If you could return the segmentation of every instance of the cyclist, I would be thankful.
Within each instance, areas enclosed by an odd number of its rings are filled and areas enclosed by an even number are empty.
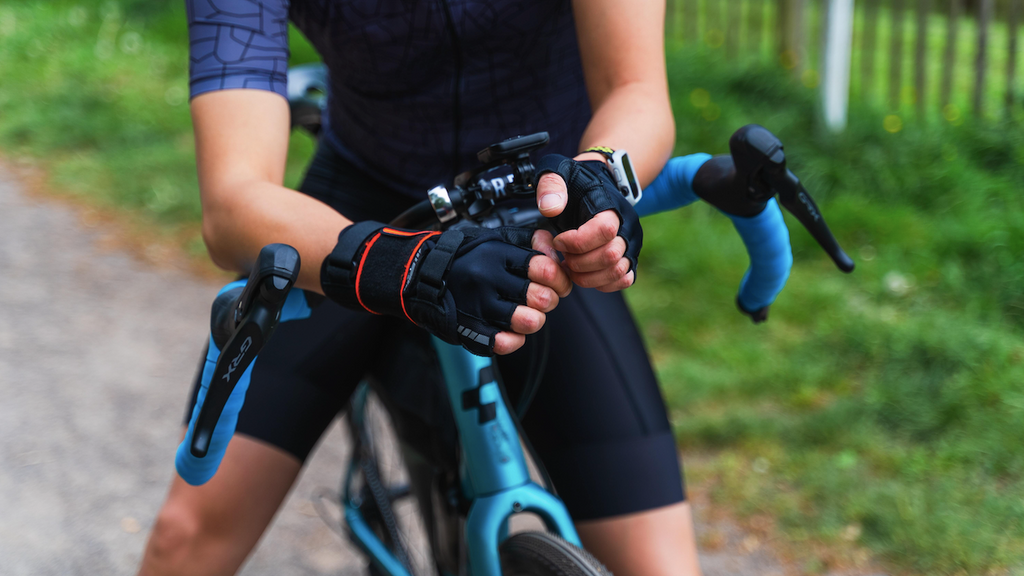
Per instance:
[[[149,539],[139,574],[232,574],[241,566],[287,494],[312,447],[367,371],[390,378],[420,377],[430,371],[396,363],[397,351],[424,334],[413,322],[450,341],[500,354],[500,368],[511,390],[524,378],[529,335],[547,323],[551,351],[540,389],[523,424],[578,525],[583,544],[618,575],[700,574],[691,519],[666,410],[640,336],[619,291],[635,282],[640,237],[636,218],[603,170],[604,154],[580,151],[596,146],[628,150],[642,185],[652,180],[669,157],[674,138],[663,51],[663,0],[428,0],[187,0],[191,48],[191,92],[205,240],[212,258],[223,268],[244,273],[264,244],[281,241],[297,247],[305,263],[297,286],[329,296],[307,319],[283,324],[256,361],[237,429],[216,477],[197,487],[176,476]],[[539,209],[563,231],[554,238],[540,231],[530,241],[542,257],[490,234],[426,236],[380,226],[422,197],[424,190],[476,165],[474,152],[507,136],[551,131],[549,152],[575,158],[543,157],[537,164],[549,170],[537,183]],[[329,68],[330,85],[325,134],[298,193],[282,186],[289,122],[285,93],[288,19],[307,35]],[[432,307],[403,299],[407,270],[446,250],[448,299]],[[516,289],[478,289],[493,278],[507,278]],[[505,291],[505,301],[490,301],[487,293]],[[564,269],[554,264],[554,249],[565,257]]]

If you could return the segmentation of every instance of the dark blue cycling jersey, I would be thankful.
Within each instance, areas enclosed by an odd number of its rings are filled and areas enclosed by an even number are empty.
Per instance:
[[[344,157],[387,185],[418,198],[434,184],[450,182],[454,175],[476,165],[475,152],[507,137],[547,130],[553,138],[546,152],[574,155],[590,114],[569,0],[241,0],[187,0],[191,48],[191,97],[219,89],[254,88],[286,94],[289,18],[304,33],[323,58],[330,74],[325,136]]]

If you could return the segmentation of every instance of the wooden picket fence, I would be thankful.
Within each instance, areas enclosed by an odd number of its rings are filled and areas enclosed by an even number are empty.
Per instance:
[[[1019,81],[1017,55],[1024,0],[856,0],[854,21],[850,100],[883,103],[893,114],[909,107],[922,119],[939,113],[952,123],[960,120],[967,108],[979,117],[1004,112],[1012,116],[1021,116],[1023,91]],[[710,48],[723,50],[727,58],[774,58],[812,88],[818,82],[828,0],[667,0],[666,28],[669,38],[688,44],[702,43]]]

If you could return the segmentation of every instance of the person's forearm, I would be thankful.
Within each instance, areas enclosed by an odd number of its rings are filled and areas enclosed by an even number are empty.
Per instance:
[[[212,259],[219,267],[244,274],[248,272],[261,248],[269,243],[285,243],[297,249],[301,258],[301,268],[297,287],[321,293],[320,278],[320,265],[336,244],[339,232],[351,222],[327,205],[307,195],[267,182],[235,182],[236,193],[209,195],[222,200],[204,202],[203,236]]]
[[[263,246],[272,243],[287,243],[298,250],[302,261],[298,286],[308,290],[321,291],[319,276],[322,262],[335,245],[340,231],[351,223],[323,202],[282,186],[289,136],[289,111],[287,101],[277,94],[261,90],[238,89],[209,92],[192,99],[191,108],[196,138],[197,165],[203,212],[203,236],[212,259],[219,267],[246,275]]]
[[[595,111],[580,143],[580,151],[595,145],[627,150],[642,187],[655,179],[670,157],[674,145],[675,131],[674,121],[664,85],[654,86],[638,82],[614,88]],[[577,156],[578,159],[604,159],[598,155]]]
[[[574,0],[573,5],[582,65],[593,112],[592,119],[582,138],[580,151],[592,146],[602,146],[627,150],[641,185],[645,186],[656,178],[672,152],[675,130],[668,92],[663,38],[665,7],[665,0]]]

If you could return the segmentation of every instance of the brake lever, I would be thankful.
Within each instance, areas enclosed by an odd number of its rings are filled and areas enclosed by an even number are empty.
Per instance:
[[[856,265],[841,247],[826,223],[820,210],[809,193],[792,171],[788,170],[782,143],[776,136],[762,126],[751,124],[738,129],[730,139],[730,151],[738,174],[748,174],[747,190],[750,200],[764,202],[777,194],[781,205],[793,214],[832,259],[838,268],[845,273],[851,273]]]
[[[851,273],[855,267],[855,263],[843,250],[825,222],[821,213],[813,199],[799,180],[791,171],[787,169],[784,176],[784,185],[775,187],[781,204],[802,223],[819,244],[833,260],[839,269],[845,273]]]
[[[300,268],[300,258],[296,249],[284,244],[271,244],[263,248],[243,290],[236,296],[234,291],[226,293],[214,303],[211,325],[214,343],[221,349],[204,402],[197,417],[189,450],[194,457],[201,458],[206,456],[216,426],[231,394],[242,375],[254,360],[277,326],[284,305],[289,292],[296,282]],[[232,299],[232,304],[226,305],[225,299]]]

